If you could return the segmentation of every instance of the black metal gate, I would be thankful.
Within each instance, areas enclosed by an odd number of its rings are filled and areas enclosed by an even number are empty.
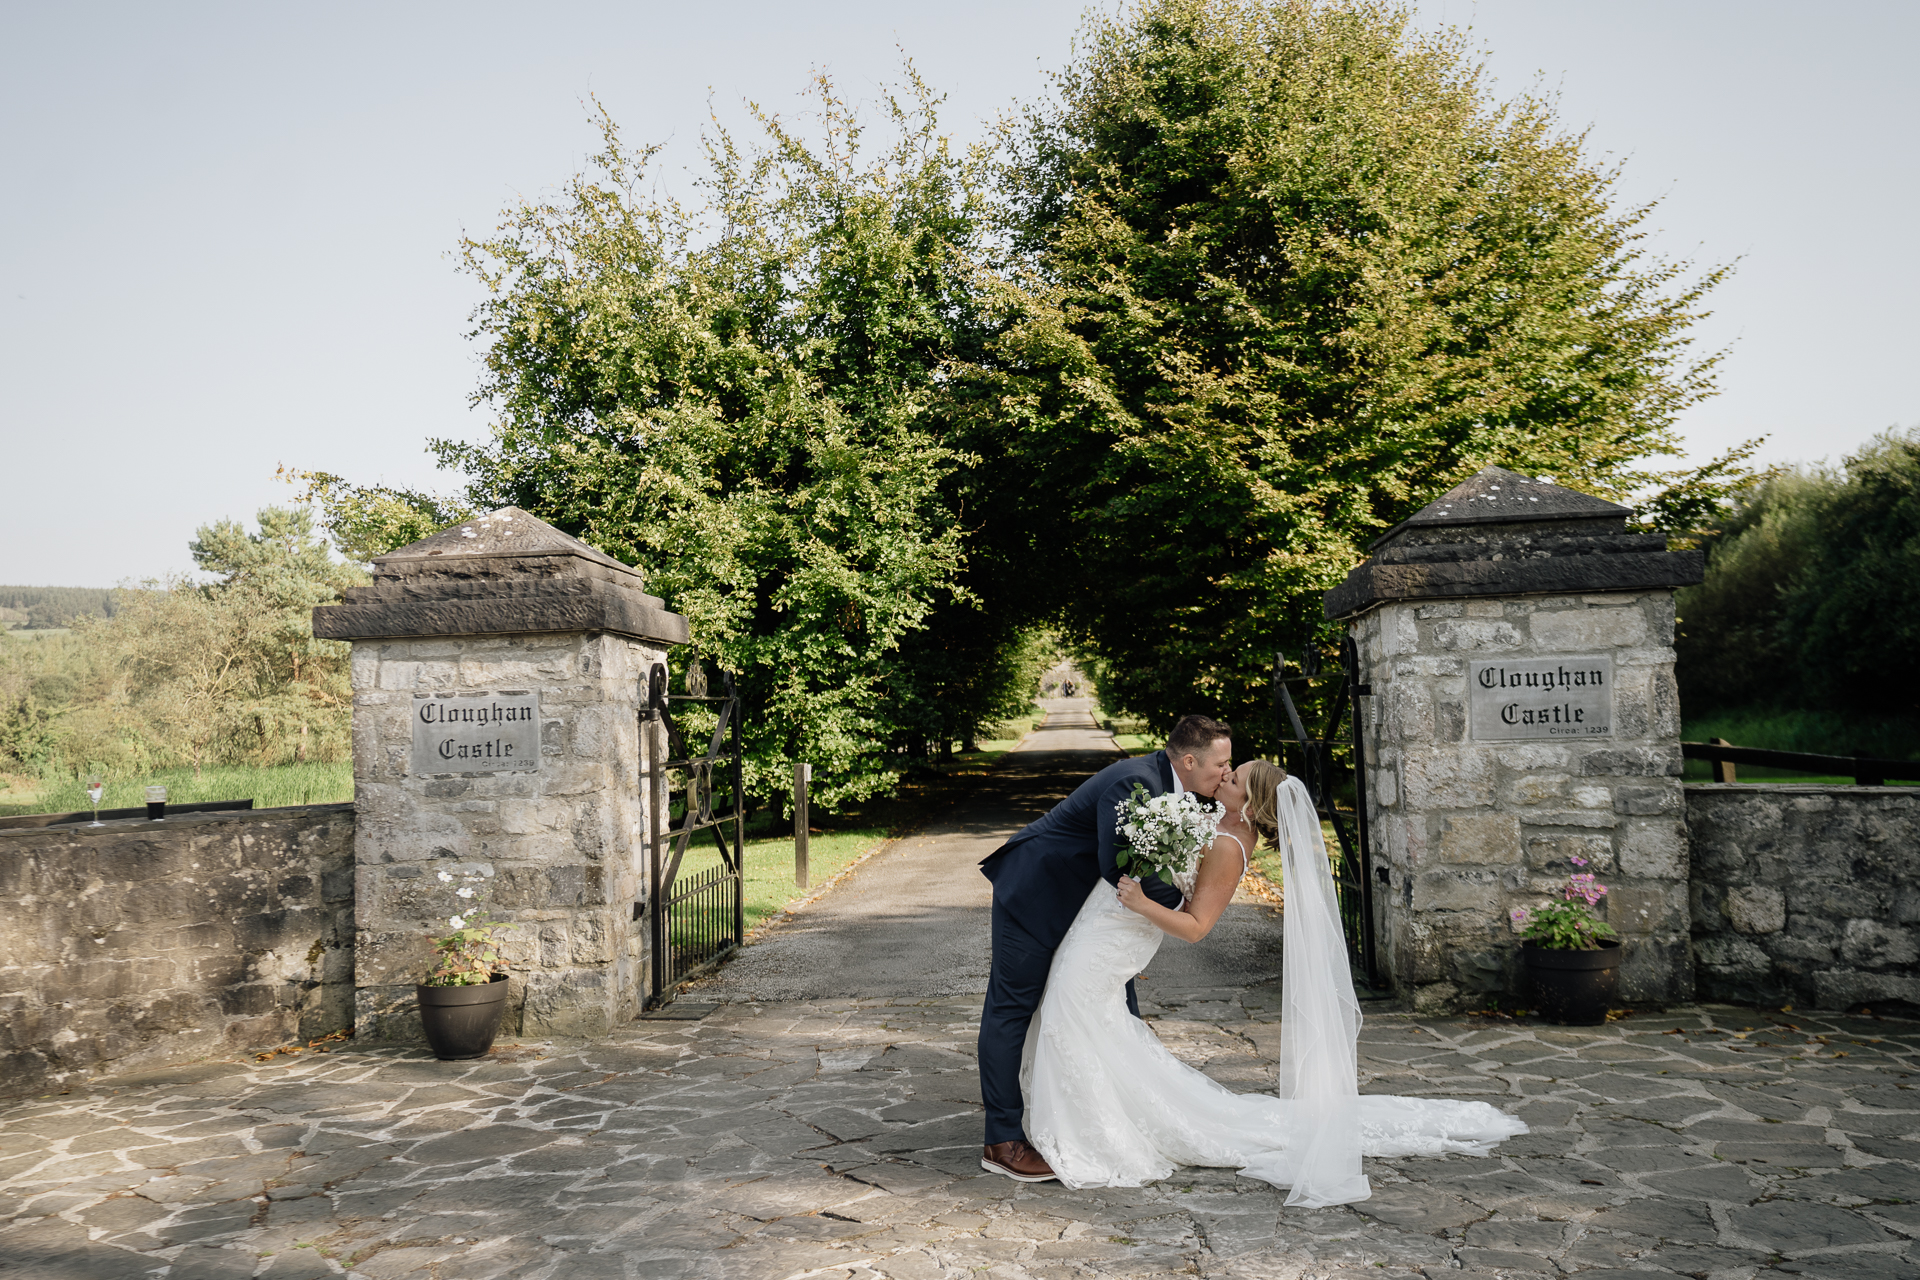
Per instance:
[[[743,819],[739,700],[731,674],[720,673],[722,693],[710,696],[703,666],[697,660],[688,666],[685,694],[671,694],[665,665],[652,664],[640,729],[643,746],[642,784],[648,797],[650,880],[651,971],[646,1006],[651,1009],[670,1001],[679,985],[738,946],[744,933],[743,864]],[[720,863],[682,874],[682,863],[699,833],[711,831]],[[705,754],[694,756],[674,708],[687,717],[713,722]],[[723,811],[716,808],[716,791],[725,787]]]
[[[1332,870],[1353,974],[1369,988],[1377,987],[1373,882],[1366,811],[1363,724],[1359,699],[1370,694],[1370,685],[1361,681],[1357,649],[1350,635],[1342,641],[1342,666],[1335,672],[1321,672],[1318,651],[1309,645],[1295,675],[1287,676],[1285,655],[1276,655],[1273,678],[1275,719],[1278,739],[1296,746],[1297,772],[1321,817],[1334,831],[1340,854]],[[1309,738],[1289,686],[1323,684],[1337,675],[1339,681],[1327,705],[1327,727],[1318,738]],[[1340,737],[1343,720],[1349,729],[1346,737]]]

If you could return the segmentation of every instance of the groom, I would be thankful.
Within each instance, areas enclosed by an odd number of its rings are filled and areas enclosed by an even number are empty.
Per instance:
[[[1187,791],[1211,798],[1233,769],[1230,727],[1201,715],[1188,715],[1176,724],[1164,750],[1117,762],[1091,778],[1047,814],[1019,832],[980,865],[993,886],[991,973],[978,1038],[978,1062],[986,1122],[982,1168],[1026,1182],[1050,1181],[1054,1175],[1047,1162],[1026,1142],[1019,1074],[1027,1028],[1039,1004],[1054,953],[1098,880],[1116,884],[1116,805],[1130,796],[1137,782],[1151,795]],[[1182,897],[1173,886],[1157,878],[1145,881],[1144,892],[1155,901],[1177,910]],[[1126,991],[1129,1010],[1138,1015],[1137,998],[1131,980]]]

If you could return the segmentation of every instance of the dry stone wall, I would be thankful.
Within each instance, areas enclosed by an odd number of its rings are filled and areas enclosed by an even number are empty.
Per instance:
[[[1685,788],[1693,861],[1692,924],[1698,993],[1702,999],[1804,1008],[1846,1009],[1860,1006],[1920,1009],[1920,796],[1913,788],[1792,785],[1704,784]]]
[[[317,1037],[350,1027],[353,1019],[353,805],[344,804],[178,816],[161,822],[129,820],[0,831],[0,1097],[39,1093],[105,1071],[165,1065]]]
[[[1521,990],[1512,909],[1539,905],[1557,894],[1578,856],[1612,889],[1602,911],[1624,938],[1621,991],[1630,1000],[1673,1001],[1689,997],[1687,856],[1670,590],[1510,599],[1400,601],[1381,604],[1350,623],[1373,695],[1366,701],[1368,804],[1376,871],[1376,915],[1383,960],[1395,986],[1422,1008],[1471,1007]],[[1470,725],[1469,676],[1473,660],[1560,658],[1595,654],[1611,660],[1611,734],[1603,737],[1478,742]]]

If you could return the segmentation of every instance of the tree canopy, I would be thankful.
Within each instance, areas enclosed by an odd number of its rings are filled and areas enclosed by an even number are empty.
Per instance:
[[[1690,472],[1656,470],[1680,410],[1710,393],[1716,356],[1689,354],[1687,330],[1722,271],[1648,259],[1638,245],[1649,207],[1625,207],[1545,99],[1494,99],[1459,34],[1419,31],[1403,8],[1364,0],[1149,0],[1113,16],[1093,15],[1050,97],[1007,119],[993,148],[959,154],[938,127],[938,97],[914,75],[866,121],[821,77],[809,132],[753,107],[754,142],[714,125],[694,198],[683,204],[651,187],[657,150],[629,150],[603,115],[603,150],[560,195],[511,208],[495,233],[464,242],[464,265],[490,292],[473,319],[487,369],[476,397],[498,414],[490,442],[434,446],[467,487],[450,502],[307,474],[341,546],[357,559],[417,537],[454,511],[514,503],[636,565],[692,626],[695,651],[739,674],[746,696],[750,789],[778,793],[794,759],[815,763],[827,805],[887,788],[911,758],[1016,709],[1029,697],[1052,628],[1097,665],[1102,701],[1164,728],[1189,710],[1233,718],[1251,746],[1269,745],[1266,675],[1276,653],[1328,641],[1319,602],[1380,532],[1489,462],[1641,504],[1649,526],[1691,537],[1744,478],[1740,451]]]
[[[339,760],[350,751],[349,645],[313,637],[310,611],[367,579],[357,568],[332,559],[308,510],[266,507],[258,513],[256,532],[233,520],[202,526],[189,546],[198,568],[217,577],[203,584],[184,576],[115,589],[111,617],[79,617],[72,634],[29,643],[0,642],[0,763],[44,773],[70,774],[101,766],[130,770],[189,764]]]
[[[1689,706],[1700,710],[1841,708],[1857,715],[1920,718],[1920,679],[1906,663],[1886,659],[1920,648],[1920,603],[1909,586],[1920,579],[1920,433],[1919,429],[1885,432],[1836,467],[1807,467],[1774,475],[1747,491],[1710,544],[1706,581],[1679,594],[1678,679]]]
[[[1665,487],[1662,509],[1697,517],[1686,478],[1648,470],[1647,458],[1675,450],[1674,414],[1710,392],[1714,357],[1688,358],[1686,329],[1718,273],[1646,260],[1635,243],[1648,208],[1617,208],[1609,183],[1540,99],[1492,100],[1457,34],[1419,32],[1394,5],[1252,0],[1154,0],[1114,17],[1093,17],[1055,93],[1011,128],[1001,176],[1015,258],[991,294],[1004,323],[977,371],[979,421],[967,444],[987,460],[994,514],[982,527],[1043,548],[1070,634],[1101,660],[1101,691],[1162,726],[1195,709],[1263,727],[1273,655],[1315,642],[1322,594],[1364,557],[1369,540],[1489,462],[1618,499]]]
[[[946,711],[981,719],[1018,705],[1020,631],[982,626],[963,576],[962,526],[942,487],[971,460],[951,443],[939,382],[950,361],[979,356],[981,319],[965,273],[981,224],[977,158],[955,155],[936,128],[933,96],[916,80],[883,107],[891,136],[871,147],[862,124],[823,78],[814,86],[824,140],[813,143],[773,115],[755,112],[761,141],[749,150],[723,130],[709,138],[698,209],[640,192],[652,151],[628,152],[608,119],[595,174],[579,176],[560,199],[519,207],[494,236],[467,242],[465,264],[492,292],[475,317],[488,368],[480,394],[501,413],[496,439],[484,446],[440,445],[444,459],[466,473],[473,503],[522,506],[646,570],[650,587],[690,620],[695,652],[737,674],[745,697],[749,787],[780,790],[794,759],[815,763],[825,805],[887,789],[899,776],[902,749],[925,744]],[[902,642],[940,624],[910,652]]]

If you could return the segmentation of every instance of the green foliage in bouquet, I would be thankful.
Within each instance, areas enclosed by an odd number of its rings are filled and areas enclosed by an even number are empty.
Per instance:
[[[1142,783],[1136,782],[1128,799],[1116,803],[1117,832],[1122,839],[1115,851],[1116,866],[1124,873],[1142,880],[1156,876],[1172,884],[1176,874],[1193,872],[1202,854],[1212,845],[1220,808],[1190,793],[1150,795]]]

